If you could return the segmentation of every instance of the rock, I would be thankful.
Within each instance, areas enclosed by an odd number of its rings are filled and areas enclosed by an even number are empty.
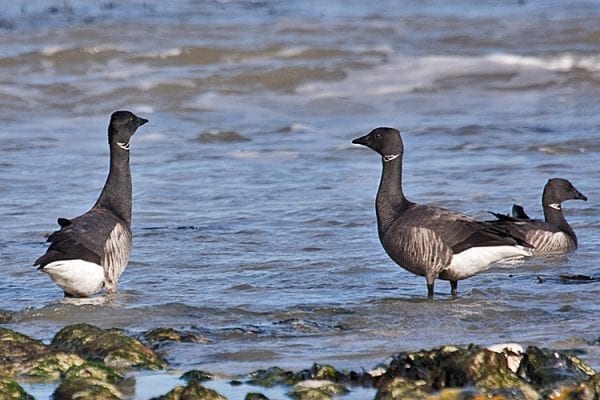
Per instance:
[[[245,400],[268,400],[270,399],[261,393],[249,392],[251,393],[247,393],[244,399]]]
[[[92,378],[88,378],[73,376],[62,381],[62,382],[54,392],[52,396],[53,400],[68,400],[83,399],[106,400],[118,400],[122,399],[122,396],[118,389],[113,385],[105,381]]]
[[[89,378],[106,382],[112,384],[117,384],[124,380],[124,375],[113,369],[104,365],[94,362],[88,361],[82,364],[74,366],[67,370],[64,374],[66,379],[73,378]]]
[[[8,311],[4,310],[0,310],[0,323],[4,323],[10,321],[12,317],[12,313]]]
[[[176,331],[175,329],[171,328],[157,328],[144,333],[144,339],[149,343],[155,345],[159,345],[165,342],[175,342],[198,343],[211,343],[210,339],[194,334],[193,333]]]
[[[0,399],[13,400],[34,400],[34,397],[26,393],[20,385],[12,378],[4,375],[0,375]]]
[[[295,377],[299,380],[303,380],[312,379],[337,381],[344,376],[339,372],[332,366],[327,364],[323,365],[317,364],[315,363],[310,369],[299,372]]]
[[[502,353],[498,353],[476,346],[461,349],[453,346],[446,346],[441,348],[428,351],[422,351],[408,354],[404,353],[394,357],[385,375],[379,380],[379,385],[386,385],[389,380],[398,377],[404,377],[413,380],[422,380],[426,382],[430,389],[438,391],[448,387],[457,387],[472,386],[485,389],[508,388],[519,388],[527,384],[509,369],[506,358]]]
[[[514,343],[506,343],[502,344],[498,344],[487,347],[487,349],[495,352],[503,354],[507,359],[507,363],[510,370],[515,373],[518,371],[521,362],[523,358],[524,348],[520,344]]]
[[[298,377],[293,372],[289,371],[285,371],[278,367],[272,367],[266,370],[263,369],[255,371],[250,374],[251,378],[247,383],[254,385],[266,387],[272,387],[276,385],[293,385],[299,381]]]
[[[395,377],[394,379],[388,380],[378,388],[375,400],[388,400],[405,399],[409,398],[413,400],[425,400],[429,398],[430,392],[426,382],[422,380],[411,381],[403,377]]]
[[[33,339],[20,333],[4,328],[0,328],[0,374],[4,375],[13,376],[27,372],[32,366],[36,360],[50,353],[47,345],[38,340]]]
[[[227,400],[227,399],[211,389],[206,388],[197,382],[192,382],[185,386],[177,386],[165,395],[153,398],[152,400]]]
[[[112,368],[128,368],[135,367],[149,369],[159,369],[164,368],[165,362],[152,350],[144,345],[138,340],[130,337],[115,329],[104,330],[89,324],[78,324],[65,327],[57,333],[52,341],[51,346],[55,349],[68,352],[73,352],[87,359],[102,362]]]
[[[188,383],[195,382],[200,383],[206,381],[211,380],[215,377],[211,374],[200,370],[190,370],[183,374],[180,378],[180,379],[184,380]]]
[[[205,132],[199,135],[196,140],[202,143],[214,143],[221,142],[225,143],[240,142],[245,142],[251,140],[237,132],[233,131],[208,131],[210,132]]]
[[[28,376],[42,379],[53,380],[60,378],[66,371],[75,366],[79,366],[85,363],[85,360],[79,356],[75,354],[60,352],[45,355],[35,361],[32,367],[26,374]]]
[[[296,384],[293,389],[289,394],[290,397],[300,400],[326,400],[333,399],[334,395],[346,394],[350,391],[342,385],[330,381],[322,380],[306,380]]]
[[[576,356],[556,351],[545,351],[533,346],[528,347],[518,373],[522,378],[535,385],[542,386],[557,383],[578,383],[587,379],[595,374],[595,371]]]

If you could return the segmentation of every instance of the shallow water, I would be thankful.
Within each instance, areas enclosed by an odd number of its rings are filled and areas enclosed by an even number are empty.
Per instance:
[[[0,10],[0,115],[2,126],[0,133],[0,253],[4,277],[0,284],[0,307],[17,313],[9,327],[48,341],[64,325],[80,322],[123,328],[133,335],[162,325],[191,331],[210,339],[208,344],[174,344],[165,348],[170,364],[179,369],[199,368],[232,376],[273,365],[299,370],[324,361],[341,368],[371,368],[395,352],[448,344],[516,342],[584,351],[582,358],[600,368],[599,283],[563,283],[559,274],[582,274],[600,278],[598,232],[600,93],[600,5],[595,1],[455,2],[442,1],[362,2],[205,1],[173,5],[154,1],[94,4],[52,0],[12,3]],[[377,126],[397,126],[405,137],[405,192],[414,202],[433,203],[488,219],[486,210],[508,212],[514,202],[523,204],[530,215],[541,217],[540,192],[549,177],[569,178],[590,201],[564,203],[567,218],[579,236],[580,248],[568,256],[495,268],[459,283],[459,298],[451,299],[447,282],[438,282],[435,302],[425,300],[425,282],[394,265],[383,252],[376,235],[374,202],[381,166],[376,154],[349,143]],[[94,204],[107,172],[106,126],[111,111],[127,108],[150,120],[132,139],[134,249],[117,295],[78,302],[64,301],[59,288],[30,264],[45,251],[44,235],[57,228],[56,217],[76,217]]]

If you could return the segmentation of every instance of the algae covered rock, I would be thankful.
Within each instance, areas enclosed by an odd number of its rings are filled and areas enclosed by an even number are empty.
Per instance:
[[[136,367],[150,369],[159,369],[164,368],[165,362],[151,349],[142,344],[139,340],[130,337],[118,330],[112,329],[105,330],[88,324],[78,324],[65,327],[57,333],[52,341],[51,346],[56,349],[67,352],[73,352],[87,359],[102,362],[110,367],[119,368],[125,368]]]
[[[383,383],[382,383],[378,389],[375,400],[392,400],[401,399],[424,400],[428,399],[430,395],[426,382],[422,380],[412,380],[402,377],[396,377]]]
[[[185,386],[177,386],[165,395],[153,398],[152,400],[228,400],[215,391],[211,389],[206,388],[197,382],[192,382]]]
[[[322,380],[326,380],[337,381],[343,378],[343,374],[336,370],[333,366],[326,364],[323,365],[315,363],[310,369],[299,372],[295,377],[299,380],[306,380],[311,379]]]
[[[244,400],[269,400],[269,398],[263,394],[262,393],[250,392],[249,394],[248,392],[244,398]]]
[[[113,384],[117,384],[124,380],[124,375],[114,369],[99,363],[89,361],[72,367],[63,374],[66,379],[77,378],[82,378],[98,380]]]
[[[0,374],[12,376],[23,373],[29,370],[35,361],[49,352],[48,346],[38,340],[33,339],[20,333],[4,328],[0,328]]]
[[[206,381],[211,380],[215,377],[212,374],[204,371],[198,370],[190,370],[183,374],[180,378],[180,379],[184,380],[188,383],[195,382],[200,383]]]
[[[88,399],[96,399],[105,400],[120,399],[123,397],[116,385],[124,380],[124,376],[120,373],[107,366],[94,362],[85,362],[81,364],[73,366],[64,373],[64,379],[55,391],[53,395],[53,400]]]
[[[83,399],[106,400],[118,400],[122,399],[122,395],[118,389],[112,384],[102,380],[83,377],[74,376],[64,379],[54,392],[52,396],[53,400],[66,400]]]
[[[79,356],[75,354],[60,352],[47,354],[36,360],[30,369],[26,373],[27,376],[32,377],[51,380],[60,378],[61,375],[74,366],[79,366],[85,363],[85,360]]]
[[[525,354],[518,373],[526,380],[535,385],[541,386],[559,382],[576,383],[587,379],[595,374],[595,371],[579,358],[573,355],[561,352],[553,351],[546,351],[533,346],[529,346]]]
[[[4,323],[8,321],[12,318],[12,313],[8,311],[2,310],[0,310],[0,323]]]
[[[255,371],[250,374],[251,379],[247,382],[250,384],[265,387],[272,387],[278,385],[293,385],[300,380],[297,375],[290,371],[286,371],[278,367],[272,367],[268,369],[262,369]]]
[[[202,336],[194,334],[194,333],[178,331],[172,328],[156,328],[144,333],[144,339],[149,343],[153,345],[158,346],[166,342],[174,342],[197,343],[209,343],[210,340]]]
[[[473,386],[486,389],[505,388],[518,388],[527,384],[509,369],[506,357],[502,354],[476,346],[470,346],[466,348],[461,348],[450,346],[446,346],[429,351],[422,351],[414,353],[402,353],[394,358],[380,384],[384,384],[395,377],[404,377],[413,380],[424,380],[432,390],[439,390],[449,387],[456,387]]]
[[[26,393],[20,385],[12,378],[4,375],[0,375],[0,399],[23,400],[34,400],[34,397]]]
[[[345,394],[350,391],[342,385],[330,381],[322,380],[308,380],[297,383],[289,394],[290,397],[299,400],[326,400],[333,399],[333,396]]]

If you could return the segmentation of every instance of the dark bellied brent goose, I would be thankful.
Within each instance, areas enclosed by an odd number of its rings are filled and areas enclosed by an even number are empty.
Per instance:
[[[410,272],[425,277],[427,282],[428,297],[433,297],[435,278],[449,280],[451,284],[451,293],[456,296],[458,280],[468,278],[488,268],[490,264],[502,260],[531,255],[528,244],[502,229],[460,213],[433,206],[414,203],[405,198],[402,188],[402,160],[404,149],[402,139],[397,129],[381,127],[371,131],[368,135],[355,139],[353,143],[367,146],[382,155],[383,171],[376,199],[376,210],[379,237],[383,247],[392,260]]]
[[[548,180],[543,190],[542,201],[545,221],[530,219],[520,205],[513,205],[512,217],[496,213],[491,213],[499,219],[491,223],[507,230],[512,234],[523,239],[532,246],[534,255],[546,255],[566,253],[577,249],[577,237],[563,215],[561,203],[567,200],[575,199],[587,201],[587,197],[578,191],[568,180],[560,178],[555,178]]]
[[[48,274],[57,285],[63,289],[65,296],[76,297],[86,297],[94,294],[105,287],[108,293],[115,292],[118,279],[126,267],[132,246],[131,220],[132,206],[132,188],[129,158],[130,139],[137,129],[148,121],[128,111],[117,111],[112,114],[108,130],[108,138],[110,150],[110,165],[108,177],[101,193],[94,206],[87,213],[72,219],[58,218],[60,229],[52,233],[48,238],[50,245],[46,253],[37,259],[33,265],[39,265],[39,269]]]

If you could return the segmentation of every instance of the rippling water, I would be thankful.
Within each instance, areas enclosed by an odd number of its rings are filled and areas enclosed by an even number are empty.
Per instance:
[[[562,283],[559,274],[582,274],[599,278],[600,118],[600,5],[594,1],[415,1],[397,2],[233,1],[101,3],[51,1],[13,2],[0,10],[0,119],[0,206],[1,308],[17,312],[9,327],[48,340],[64,325],[80,322],[125,329],[132,334],[163,325],[193,331],[211,340],[208,344],[179,344],[165,348],[175,368],[200,368],[233,375],[273,364],[301,370],[315,361],[331,363],[340,368],[370,368],[396,351],[420,349],[448,343],[490,344],[510,341],[586,351],[582,358],[600,368],[599,289],[597,281],[588,284]],[[516,266],[494,268],[459,284],[459,298],[451,299],[447,282],[438,283],[436,301],[426,301],[425,280],[402,270],[387,258],[377,240],[374,201],[381,168],[378,156],[349,142],[382,124],[400,128],[405,140],[405,193],[415,202],[434,203],[487,219],[486,210],[508,212],[514,201],[523,204],[530,215],[541,216],[541,190],[549,177],[569,178],[590,201],[565,203],[566,216],[579,236],[580,250],[563,258],[533,259]],[[108,160],[106,128],[111,111],[125,108],[151,120],[132,139],[134,250],[117,295],[80,302],[64,301],[60,289],[30,264],[45,251],[44,235],[56,228],[56,218],[78,216],[93,204],[104,182]]]

